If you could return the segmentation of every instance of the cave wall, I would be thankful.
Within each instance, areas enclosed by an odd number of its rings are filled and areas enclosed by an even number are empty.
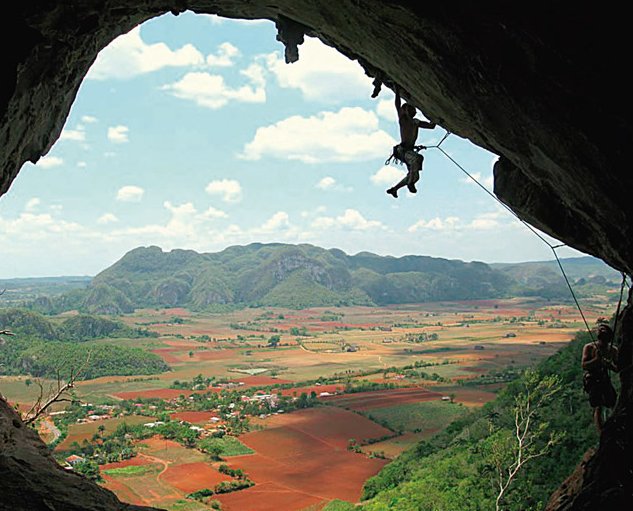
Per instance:
[[[500,156],[494,170],[496,195],[526,221],[571,246],[601,258],[613,267],[633,274],[632,217],[629,195],[633,177],[626,159],[633,138],[629,101],[630,78],[625,78],[628,59],[628,19],[616,9],[602,10],[595,4],[573,4],[557,0],[520,5],[509,2],[422,2],[362,0],[240,0],[24,0],[3,6],[2,88],[0,94],[0,195],[6,192],[25,161],[36,162],[56,142],[81,82],[99,51],[116,37],[152,17],[166,13],[178,14],[184,10],[250,19],[265,18],[276,22],[280,31],[279,39],[287,43],[287,60],[292,61],[299,53],[302,33],[318,37],[360,63],[387,86],[400,85],[408,99],[440,126]]]

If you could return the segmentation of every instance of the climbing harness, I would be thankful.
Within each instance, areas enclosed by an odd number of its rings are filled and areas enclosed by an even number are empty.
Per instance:
[[[390,165],[392,161],[401,166],[404,162],[398,156],[398,151],[401,146],[400,144],[393,146],[392,152],[384,164],[386,166]],[[427,146],[421,145],[415,145],[410,149],[418,153],[422,150],[427,149]],[[406,153],[406,148],[405,151]]]

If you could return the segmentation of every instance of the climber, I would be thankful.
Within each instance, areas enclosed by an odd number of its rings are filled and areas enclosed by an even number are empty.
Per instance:
[[[594,419],[598,432],[602,431],[603,422],[602,407],[614,408],[616,401],[616,392],[609,377],[608,370],[619,371],[617,364],[618,356],[618,350],[612,344],[614,333],[610,326],[602,322],[597,329],[597,341],[586,344],[583,349],[582,358],[582,368],[584,372],[583,382],[584,390],[588,393],[590,403],[594,411]]]
[[[416,108],[408,102],[402,105],[398,87],[396,84],[395,89],[395,104],[397,112],[400,131],[401,141],[398,145],[394,146],[392,156],[395,159],[406,164],[408,171],[407,175],[398,183],[391,188],[385,191],[397,199],[397,191],[406,185],[411,193],[416,193],[415,183],[419,180],[423,161],[423,156],[415,151],[415,144],[418,134],[418,128],[433,129],[437,126],[434,122],[428,122],[415,118]]]

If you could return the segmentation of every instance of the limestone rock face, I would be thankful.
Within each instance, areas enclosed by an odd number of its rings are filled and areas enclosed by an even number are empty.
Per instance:
[[[65,470],[53,459],[35,431],[24,425],[15,411],[0,396],[0,510],[23,511],[139,511],[152,509],[120,503],[113,493],[98,486],[82,476]]]
[[[361,63],[377,87],[400,85],[404,96],[445,129],[499,155],[495,173],[495,194],[527,222],[571,246],[601,258],[614,267],[633,274],[633,210],[629,196],[633,178],[628,159],[633,140],[630,101],[630,78],[626,78],[630,47],[628,17],[613,6],[555,1],[528,5],[494,0],[487,2],[409,2],[405,0],[275,0],[75,0],[24,0],[2,7],[4,45],[0,101],[0,194],[6,192],[25,161],[36,161],[49,150],[58,137],[81,82],[98,52],[116,37],[149,18],[171,12],[176,15],[186,9],[230,17],[270,19],[276,23],[288,63],[300,58],[303,35],[316,36]],[[11,465],[10,471],[29,473],[35,458],[21,465]],[[632,480],[630,473],[615,477],[619,485]],[[631,405],[630,399],[617,409],[619,414],[626,414]],[[598,478],[602,463],[596,463],[591,477]],[[66,476],[50,468],[51,478]]]

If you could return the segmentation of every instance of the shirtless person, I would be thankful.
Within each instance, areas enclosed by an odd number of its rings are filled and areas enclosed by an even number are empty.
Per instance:
[[[415,118],[416,108],[408,102],[402,105],[398,87],[396,85],[395,92],[395,104],[398,115],[401,140],[400,144],[394,147],[393,155],[396,159],[405,163],[409,172],[401,181],[391,188],[385,191],[397,199],[397,191],[406,185],[411,193],[416,193],[415,183],[420,179],[420,172],[422,168],[423,156],[418,153],[413,149],[418,135],[418,128],[432,129],[436,127],[436,123],[424,121]]]
[[[603,424],[602,407],[612,408],[616,402],[616,392],[609,378],[608,369],[618,372],[617,362],[618,352],[617,348],[611,345],[613,338],[613,332],[608,324],[599,324],[597,332],[597,341],[584,345],[582,359],[582,367],[585,372],[583,380],[584,389],[589,395],[590,404],[594,410],[594,421],[599,432],[601,432]]]

